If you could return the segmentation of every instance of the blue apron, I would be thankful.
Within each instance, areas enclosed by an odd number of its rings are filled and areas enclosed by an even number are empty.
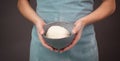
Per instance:
[[[91,23],[90,25],[85,26],[83,30],[83,32],[81,38],[77,44],[71,49],[65,52],[61,53],[59,53],[52,51],[49,50],[43,46],[42,45],[38,37],[37,32],[35,25],[33,26],[31,36],[33,37],[31,37],[30,54],[30,61],[98,61],[98,50],[95,36],[94,27]],[[36,11],[39,16],[47,23],[59,21],[73,22],[73,23],[78,19],[83,17],[87,15],[93,11],[93,7],[94,1],[92,0],[37,0],[37,4]]]

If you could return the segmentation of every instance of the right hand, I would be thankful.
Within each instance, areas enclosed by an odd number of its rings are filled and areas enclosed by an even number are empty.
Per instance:
[[[44,33],[44,31],[43,26],[47,24],[43,21],[39,21],[41,22],[38,22],[35,24],[37,29],[38,36],[40,40],[40,41],[44,47],[48,48],[49,50],[53,51],[53,48],[46,43],[42,36]]]

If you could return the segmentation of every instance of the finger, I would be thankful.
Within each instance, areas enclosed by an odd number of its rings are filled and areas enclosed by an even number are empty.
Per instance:
[[[81,36],[81,32],[79,31],[76,35],[72,43],[72,44],[76,44],[79,40]]]
[[[41,29],[41,35],[45,34],[44,33],[44,29]]]
[[[44,30],[43,27],[40,27],[39,31],[38,29],[39,34],[43,35],[44,34]]]
[[[42,43],[44,47],[45,47],[52,51],[54,50],[52,47],[45,43]]]
[[[72,48],[73,45],[72,44],[70,45],[69,46],[65,48],[60,50],[60,53],[62,53]]]
[[[80,29],[80,25],[76,24],[72,31],[75,35]]]
[[[59,53],[63,53],[64,51],[65,50],[60,50]]]
[[[58,52],[58,50],[56,49],[53,51]]]
[[[46,44],[46,46],[45,47],[52,51],[54,51],[54,49]]]
[[[76,36],[72,43],[70,43],[72,44],[60,51],[61,53],[66,51],[70,49],[75,46],[79,39],[80,39],[81,35],[79,34],[82,32],[79,31],[76,35]]]
[[[63,53],[63,51],[59,51],[59,53]]]
[[[61,50],[60,49],[60,53],[64,52],[70,49],[76,45],[76,44],[79,40],[81,36],[82,28],[81,30],[77,32],[73,41],[69,46]]]
[[[39,38],[43,46],[47,48],[52,51],[53,51],[53,48],[47,44],[41,35],[39,33]]]
[[[53,51],[54,49],[46,43],[43,43],[43,47],[44,46],[50,50]]]
[[[41,33],[43,36],[44,32],[45,32],[43,27],[47,24],[45,22],[44,24],[41,28]]]
[[[70,50],[66,48],[63,50],[58,51],[61,53],[62,53],[68,50]]]
[[[73,44],[69,46],[62,51],[63,52],[64,52],[71,49],[74,45]]]
[[[44,34],[44,28],[43,28],[45,24],[41,24],[43,25],[37,25],[37,29],[40,35],[41,33],[41,35]]]

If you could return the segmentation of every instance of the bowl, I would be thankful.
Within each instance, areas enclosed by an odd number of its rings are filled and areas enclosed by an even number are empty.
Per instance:
[[[44,30],[45,32],[43,35],[44,40],[45,38],[46,43],[54,48],[59,50],[64,48],[71,44],[74,38],[74,34],[72,32],[73,27],[74,27],[73,23],[65,22],[52,22],[54,23],[50,23],[44,26]],[[63,38],[59,39],[54,39],[46,37],[47,30],[50,29],[48,28],[52,26],[61,26],[65,28],[70,32],[70,36],[68,37]]]

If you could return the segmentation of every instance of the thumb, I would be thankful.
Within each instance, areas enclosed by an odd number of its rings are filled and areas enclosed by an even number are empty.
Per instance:
[[[77,33],[79,29],[78,25],[75,25],[75,26],[72,31],[74,35],[75,34]]]
[[[46,24],[45,22],[41,28],[41,32],[40,30],[41,35],[43,35],[45,31],[44,30],[44,25],[46,25]]]
[[[39,34],[42,35],[44,34],[44,30],[43,27],[39,26],[37,28]]]
[[[40,30],[40,34],[43,35],[44,33],[44,29],[42,27]]]

